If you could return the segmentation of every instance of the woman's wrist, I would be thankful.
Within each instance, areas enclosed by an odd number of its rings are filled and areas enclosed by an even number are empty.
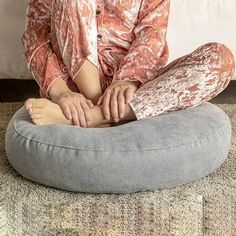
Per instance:
[[[56,78],[58,79],[55,79],[52,83],[49,88],[48,93],[52,100],[52,101],[56,101],[58,98],[59,97],[63,94],[67,92],[71,92],[71,91],[68,87],[65,81],[61,78]]]

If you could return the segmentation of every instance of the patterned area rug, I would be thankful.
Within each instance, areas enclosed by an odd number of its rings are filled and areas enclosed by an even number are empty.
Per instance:
[[[184,236],[198,236],[203,235],[232,236],[236,235],[236,105],[222,104],[216,104],[227,113],[231,121],[232,127],[232,145],[226,161],[216,170],[204,178],[175,188],[129,194],[93,194],[69,192],[46,186],[29,181],[20,176],[13,168],[7,160],[4,147],[5,133],[8,122],[17,109],[22,106],[23,102],[15,103],[0,103],[0,217],[0,235],[18,236],[55,235],[77,235],[82,236],[105,235],[112,236],[127,235]]]

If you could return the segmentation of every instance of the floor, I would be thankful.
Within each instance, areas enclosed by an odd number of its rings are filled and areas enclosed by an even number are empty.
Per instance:
[[[37,98],[39,98],[38,85],[34,80],[26,80],[6,79],[1,79],[0,82],[0,102],[7,102],[24,101],[28,98],[32,97]],[[236,104],[236,81],[231,81],[230,83],[224,91],[211,100],[209,102],[221,104],[225,103],[232,104]]]

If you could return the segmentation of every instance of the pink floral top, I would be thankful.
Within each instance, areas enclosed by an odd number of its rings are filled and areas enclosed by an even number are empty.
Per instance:
[[[167,62],[169,54],[166,38],[167,29],[170,4],[170,0],[106,0],[88,1],[84,0],[84,8],[89,2],[95,4],[96,14],[96,28],[92,29],[97,33],[96,37],[96,53],[90,55],[90,59],[100,66],[103,70],[107,78],[111,77],[111,81],[103,81],[106,86],[111,83],[121,80],[128,81],[139,81],[143,84],[155,78],[155,74],[159,68],[164,66]],[[73,77],[67,70],[62,58],[58,57],[53,46],[55,40],[50,33],[51,16],[52,0],[29,0],[26,16],[25,27],[25,31],[22,36],[22,42],[26,50],[23,56],[26,58],[28,67],[42,91],[48,96],[48,89],[50,85],[55,79],[60,77],[64,78]]]

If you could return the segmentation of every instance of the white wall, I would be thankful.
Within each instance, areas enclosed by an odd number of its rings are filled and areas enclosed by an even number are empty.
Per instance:
[[[167,38],[169,44],[170,54],[169,62],[192,51],[203,44],[209,42],[218,42],[223,43],[233,51],[236,61],[236,0],[171,0],[171,5]],[[236,72],[233,79],[236,80]]]

